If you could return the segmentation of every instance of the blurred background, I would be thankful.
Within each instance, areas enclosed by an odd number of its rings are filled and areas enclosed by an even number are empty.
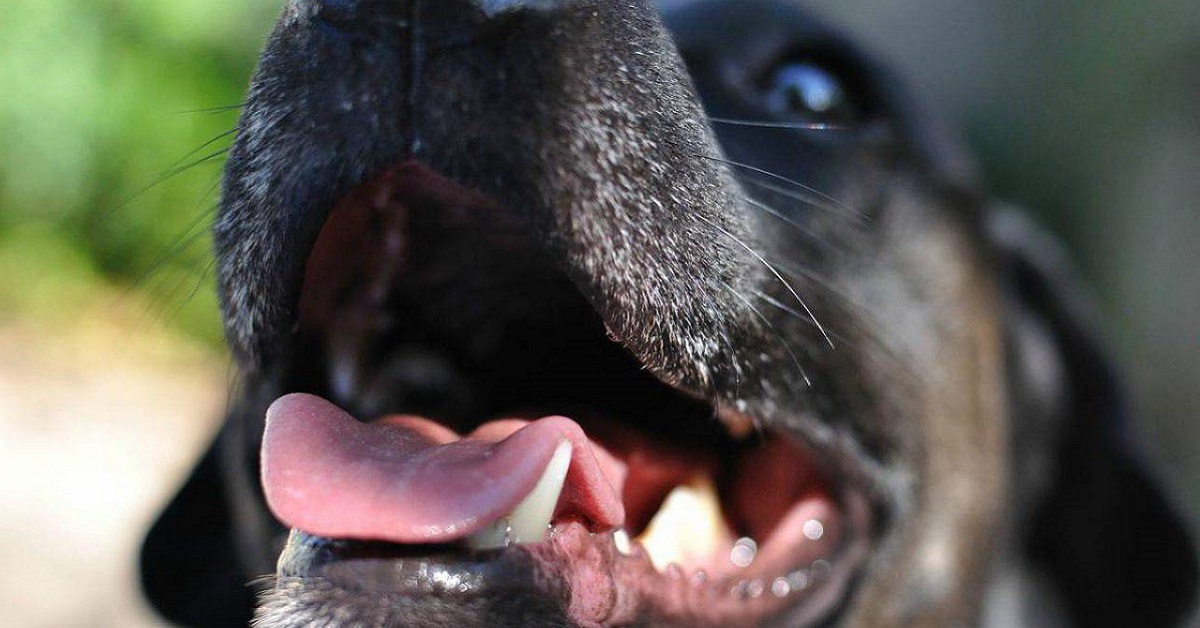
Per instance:
[[[207,226],[217,199],[220,169],[246,80],[282,0],[7,0],[0,23],[0,342],[0,556],[0,626],[111,626],[156,625],[135,591],[134,556],[141,534],[210,437],[221,414],[229,364],[220,344]],[[1200,2],[1100,0],[1087,3],[963,0],[811,0],[808,4],[893,61],[921,94],[959,125],[978,156],[993,196],[1027,207],[1066,242],[1097,299],[1112,346],[1125,365],[1140,421],[1134,433],[1157,458],[1160,473],[1194,513],[1200,509],[1200,92]]]

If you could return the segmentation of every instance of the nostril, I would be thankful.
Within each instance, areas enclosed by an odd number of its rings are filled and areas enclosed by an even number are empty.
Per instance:
[[[556,8],[565,4],[565,0],[474,0],[475,4],[489,17],[493,17],[505,13],[521,9],[539,9],[546,10]]]

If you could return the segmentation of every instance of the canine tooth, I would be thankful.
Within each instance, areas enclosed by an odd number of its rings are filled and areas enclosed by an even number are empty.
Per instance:
[[[530,493],[508,517],[511,525],[511,541],[515,543],[541,542],[545,537],[565,481],[572,457],[572,446],[570,442],[563,441],[557,448],[538,482]]]
[[[671,562],[693,566],[706,563],[720,547],[729,543],[728,536],[715,488],[708,479],[696,485],[682,485],[675,488],[667,497],[661,507],[639,539],[657,570],[664,570]]]
[[[481,550],[503,548],[515,543],[528,543],[539,542],[545,539],[556,506],[563,487],[572,456],[572,445],[565,440],[556,449],[539,480],[531,491],[510,514],[497,520],[486,528],[469,537],[466,542],[471,549]]]
[[[507,518],[500,518],[482,530],[477,532],[466,539],[467,546],[478,551],[504,548],[510,545],[510,531],[511,527]]]

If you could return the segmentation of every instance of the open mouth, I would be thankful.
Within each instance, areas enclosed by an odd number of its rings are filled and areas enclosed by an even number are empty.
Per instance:
[[[602,318],[525,226],[519,208],[506,208],[411,161],[357,188],[333,209],[308,257],[295,332],[285,352],[287,390],[304,392],[277,399],[268,414],[263,450],[263,483],[271,510],[294,531],[279,566],[280,581],[310,581],[398,596],[463,599],[499,593],[532,594],[552,602],[567,622],[585,626],[632,625],[650,616],[663,625],[749,625],[785,615],[791,625],[820,621],[841,606],[866,552],[871,523],[866,500],[827,457],[800,437],[674,388],[670,372],[652,374],[607,334]]]

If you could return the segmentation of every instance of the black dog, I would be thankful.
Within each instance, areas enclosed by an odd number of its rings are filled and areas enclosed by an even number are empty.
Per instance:
[[[293,0],[285,10],[254,77],[228,167],[215,241],[227,335],[244,375],[224,432],[145,542],[142,571],[147,594],[168,618],[192,625],[245,624],[254,612],[253,578],[262,575],[259,626],[448,626],[1171,625],[1190,611],[1197,568],[1188,535],[1123,446],[1119,388],[1052,245],[1015,215],[986,204],[960,151],[872,60],[789,4],[745,0],[675,3],[665,22],[646,0]]]

